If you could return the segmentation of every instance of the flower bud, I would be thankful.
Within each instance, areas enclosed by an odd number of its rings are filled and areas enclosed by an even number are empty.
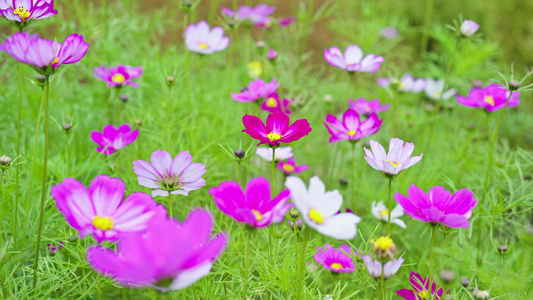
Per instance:
[[[72,129],[72,125],[69,123],[64,123],[62,126],[63,130],[67,133]]]
[[[461,277],[460,282],[463,287],[467,288],[469,286],[469,282],[470,283],[468,278],[466,277]]]
[[[448,284],[455,280],[456,278],[456,273],[450,270],[442,270],[439,272],[439,276],[442,281],[446,284]]]
[[[78,238],[78,236],[76,235],[71,235],[69,238],[69,242],[73,243],[77,242]]]
[[[476,88],[481,88],[483,85],[483,81],[479,80],[475,80],[473,83],[473,87]]]
[[[120,101],[122,101],[124,103],[128,102],[129,98],[130,97],[126,94],[121,94],[119,97]]]
[[[520,82],[516,80],[511,80],[510,82],[509,80],[509,85],[508,87],[510,91],[515,91],[519,89],[520,87]]]
[[[477,300],[488,300],[490,296],[490,294],[488,291],[480,290],[476,288],[475,288],[472,293],[473,297]]]
[[[332,102],[334,100],[332,95],[326,94],[328,95],[324,95],[323,100],[325,102]]]
[[[347,180],[346,180],[342,178],[340,179],[339,180],[339,184],[342,186],[346,186],[348,184]]]
[[[169,87],[173,85],[174,84],[176,79],[175,76],[170,75],[166,77],[166,83],[168,87],[169,85]]]
[[[134,125],[138,128],[142,126],[142,121],[141,119],[137,119],[134,121]]]
[[[301,217],[300,219],[299,219],[295,221],[294,222],[289,219],[288,222],[290,229],[294,231],[295,227],[297,231],[301,231],[303,224]]]
[[[11,165],[12,159],[9,157],[4,155],[0,157],[0,165],[3,167],[5,167],[9,165],[10,163]]]
[[[266,45],[267,44],[263,41],[257,41],[256,43],[256,47],[260,49],[263,49]]]
[[[234,151],[234,155],[240,160],[242,160],[245,156],[245,151],[241,149],[238,149]]]
[[[468,129],[470,130],[474,130],[476,127],[475,123],[471,123],[468,125]]]
[[[293,207],[294,208],[292,208],[288,211],[289,219],[294,220],[292,221],[297,221],[300,217],[300,213],[297,209]]]
[[[508,246],[507,245],[503,245],[498,247],[498,252],[501,256],[505,256],[508,249]]]
[[[276,51],[272,49],[269,49],[267,55],[267,59],[271,61],[272,61],[276,59],[278,55]]]
[[[236,25],[235,24],[234,20],[229,20],[228,19],[227,24],[230,28],[232,28]]]
[[[46,83],[47,78],[45,77],[47,76],[41,75],[36,75],[35,78],[38,83],[42,84]]]
[[[192,5],[191,1],[182,1],[181,7],[184,12],[188,12],[191,9]]]
[[[462,24],[460,28],[460,32],[463,37],[469,37],[475,34],[479,28],[479,25],[475,22],[471,20],[465,20]]]

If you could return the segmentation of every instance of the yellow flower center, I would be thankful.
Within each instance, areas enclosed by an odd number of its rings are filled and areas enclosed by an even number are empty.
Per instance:
[[[389,211],[386,209],[379,212],[380,217],[384,217],[389,215]]]
[[[30,17],[30,12],[22,7],[24,6],[20,6],[15,10],[13,12],[14,15],[19,15],[19,17],[23,20],[24,20],[29,17]]]
[[[491,96],[485,96],[483,100],[485,100],[483,101],[489,104],[492,106],[496,105],[495,104],[494,98]]]
[[[313,221],[318,224],[322,224],[324,221],[324,219],[321,213],[317,210],[313,208],[312,207],[309,211],[309,218]]]
[[[423,290],[417,294],[419,298],[423,300],[428,299],[428,292],[427,290]]]
[[[249,63],[247,67],[248,67],[249,74],[250,76],[255,78],[260,76],[263,72],[263,68],[262,67],[261,62],[257,61],[252,61],[254,62]]]
[[[114,75],[113,75],[111,80],[116,83],[121,83],[125,81],[126,79],[123,74],[118,73]]]
[[[256,221],[261,221],[263,218],[261,212],[260,212],[256,210],[253,209],[251,210],[254,215],[256,219]]]
[[[267,99],[266,104],[267,107],[273,108],[277,107],[277,102],[275,98],[271,97]]]
[[[342,265],[339,263],[333,263],[329,266],[333,269],[338,270],[342,268]]]
[[[50,64],[50,65],[54,65],[54,64],[58,63],[59,59],[60,58],[56,57],[54,59]]]
[[[378,239],[372,242],[373,244],[374,249],[382,250],[385,251],[390,249],[395,245],[393,240],[390,237],[386,236],[380,236]]]
[[[393,167],[397,167],[399,164],[399,163],[393,160],[393,161],[386,160],[386,162],[390,163]]]
[[[210,47],[205,43],[201,43],[198,45],[201,50],[204,50]]]
[[[284,163],[283,168],[286,172],[293,172],[295,170],[294,166],[293,166],[289,164],[285,164]]]
[[[356,130],[350,130],[348,133],[349,136],[352,137],[356,134]]]
[[[271,133],[267,134],[267,138],[271,141],[274,142],[280,140],[282,137],[282,135],[278,133],[270,132]]]
[[[114,223],[110,217],[104,217],[98,216],[94,218],[92,224],[97,228],[104,231],[113,229],[113,227]]]
[[[433,94],[434,98],[439,99],[441,99],[443,94],[440,92],[436,92]]]

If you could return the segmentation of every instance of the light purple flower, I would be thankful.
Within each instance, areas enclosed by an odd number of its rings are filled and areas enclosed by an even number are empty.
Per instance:
[[[244,193],[238,182],[231,181],[223,182],[217,187],[210,188],[209,192],[213,197],[216,205],[221,211],[235,220],[257,228],[265,227],[272,223],[278,223],[282,222],[287,212],[295,204],[287,203],[290,199],[290,191],[286,189],[272,199],[270,184],[267,180],[261,177],[253,178],[248,184]]]
[[[254,25],[265,21],[266,18],[273,13],[277,9],[273,6],[269,6],[266,4],[260,4],[254,7],[247,6],[243,6],[239,7],[236,13],[232,10],[227,8],[222,8],[222,13],[228,16],[237,20],[249,20]]]
[[[269,49],[267,55],[267,59],[271,61],[272,61],[276,59],[278,55],[276,51],[273,49]]]
[[[386,104],[382,105],[380,101],[376,99],[368,101],[361,97],[355,101],[353,99],[349,99],[349,105],[351,109],[355,111],[360,115],[364,115],[377,114],[385,111],[390,108],[390,104]]]
[[[385,280],[393,276],[400,268],[404,261],[404,259],[402,258],[397,259],[386,262],[383,266],[379,260],[372,260],[369,255],[362,256],[362,258],[370,274],[374,279],[379,280],[382,274],[382,267],[383,269],[383,276]]]
[[[399,34],[397,29],[393,26],[384,28],[380,31],[380,35],[385,38],[391,39],[397,37]]]
[[[460,30],[461,34],[465,37],[469,37],[475,34],[479,28],[480,26],[475,22],[471,20],[464,20],[462,24],[461,25]]]
[[[331,143],[344,140],[356,141],[374,134],[377,133],[383,120],[379,120],[376,114],[372,114],[365,120],[361,122],[360,118],[356,111],[351,109],[349,109],[344,113],[342,122],[332,115],[328,114],[328,115],[324,124],[331,135],[329,142]]]
[[[471,89],[469,95],[465,97],[458,95],[456,97],[461,106],[483,108],[488,112],[493,112],[504,107],[511,92],[501,85],[497,84],[491,84],[483,88],[475,88]],[[508,107],[514,107],[520,104],[520,92],[513,92],[507,104]]]
[[[386,78],[378,78],[378,86],[386,88],[390,86],[392,89],[396,89],[400,92],[407,92],[418,93],[424,90],[427,81],[423,78],[414,79],[412,75],[408,74],[404,74],[400,80],[394,77]]]
[[[259,99],[263,99],[276,92],[280,84],[279,84],[274,77],[271,82],[267,83],[260,79],[256,79],[250,82],[247,88],[243,89],[240,93],[231,93],[231,98],[236,101],[243,102],[251,102],[256,101]]]
[[[192,163],[193,158],[188,151],[180,152],[173,160],[171,155],[166,151],[158,150],[152,153],[151,158],[151,163],[142,160],[138,160],[133,162],[135,174],[138,176],[138,184],[152,189],[152,196],[169,196],[169,193],[176,195],[180,194],[187,196],[190,191],[198,189],[206,185],[205,181],[202,177],[206,172],[204,164],[198,163]]]
[[[107,87],[113,87],[126,85],[130,85],[138,89],[138,84],[132,80],[141,76],[143,71],[142,66],[138,67],[133,67],[129,66],[119,65],[116,67],[110,67],[109,70],[103,65],[94,69],[94,76],[108,83]]]
[[[196,24],[191,24],[187,26],[185,34],[185,42],[188,50],[206,55],[225,50],[230,44],[230,37],[224,37],[224,28],[217,26],[210,29],[210,27],[206,21],[202,20]]]
[[[327,244],[322,247],[318,247],[314,258],[317,263],[321,265],[325,268],[337,273],[351,273],[355,271],[355,267],[353,263],[352,254],[352,248],[348,245],[342,245],[337,248],[337,251],[331,244]],[[355,251],[354,255],[357,255],[357,251]]]
[[[308,169],[307,165],[296,166],[294,159],[292,157],[287,160],[287,162],[281,161],[278,163],[277,168],[283,171],[285,174],[300,173],[303,171]]]
[[[154,222],[148,229],[146,234],[137,234],[126,237],[117,243],[117,252],[98,246],[90,247],[87,251],[87,259],[92,267],[98,272],[112,278],[122,285],[133,287],[138,287],[150,286],[163,291],[184,289],[209,274],[214,263],[224,250],[228,242],[227,234],[219,234],[211,238],[214,222],[210,213],[204,210],[194,209],[183,223],[164,218],[158,222]]]
[[[411,157],[415,147],[413,143],[406,143],[402,140],[398,138],[391,138],[389,146],[389,152],[386,154],[384,147],[374,140],[370,140],[371,150],[364,148],[366,154],[365,159],[371,167],[379,171],[387,177],[392,178],[399,174],[402,171],[410,167],[419,162],[422,158],[423,154],[419,156]]]
[[[462,189],[456,192],[452,195],[441,186],[436,186],[430,189],[427,194],[421,189],[417,187],[413,184],[408,190],[408,197],[398,193],[395,194],[395,200],[402,206],[404,213],[413,218],[423,222],[428,222],[434,225],[440,223],[446,226],[454,228],[467,228],[471,225],[468,220],[472,215],[472,211],[478,202],[471,191],[467,189]]]
[[[101,146],[96,148],[97,152],[102,152],[106,155],[114,154],[114,152],[122,149],[126,146],[130,144],[138,138],[139,132],[136,128],[133,132],[130,127],[127,123],[122,125],[117,128],[113,125],[110,124],[103,127],[103,131],[101,132],[95,131],[91,132],[91,138],[94,142]]]
[[[61,183],[52,187],[51,192],[57,207],[65,217],[70,226],[79,231],[81,238],[88,235],[93,235],[98,243],[106,240],[112,242],[133,233],[144,232],[152,221],[165,217],[166,212],[162,205],[158,205],[149,195],[142,193],[136,193],[129,195],[124,201],[125,184],[118,178],[111,178],[105,175],[99,175],[92,182],[88,190],[81,182],[71,178],[67,178]]]
[[[345,70],[349,72],[363,72],[374,73],[378,71],[382,62],[384,62],[384,58],[380,56],[378,57],[374,54],[369,54],[363,58],[363,53],[361,49],[356,45],[352,45],[345,48],[344,56],[339,48],[334,46],[329,49],[325,49],[324,56],[327,62],[334,66]]]
[[[59,13],[54,8],[54,0],[0,0],[0,15],[10,21],[14,21],[18,27],[25,28],[32,19],[42,19],[50,17]]]

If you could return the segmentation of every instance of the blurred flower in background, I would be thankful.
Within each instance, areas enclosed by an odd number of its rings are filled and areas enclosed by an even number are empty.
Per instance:
[[[224,50],[230,45],[230,38],[224,36],[224,30],[222,27],[218,26],[211,28],[206,21],[202,20],[196,24],[191,24],[187,26],[185,33],[185,41],[187,48],[191,51],[206,55]]]
[[[380,67],[382,62],[384,62],[384,58],[380,56],[376,56],[375,54],[370,54],[364,57],[362,51],[358,45],[351,45],[346,48],[344,54],[341,52],[339,48],[334,46],[329,49],[325,49],[324,54],[326,61],[330,64],[334,66],[345,70],[349,72],[363,72],[374,73],[378,71]]]

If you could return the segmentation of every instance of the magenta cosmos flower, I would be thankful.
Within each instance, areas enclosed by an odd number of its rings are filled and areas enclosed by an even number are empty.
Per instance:
[[[44,75],[52,75],[58,67],[64,64],[72,64],[77,62],[83,58],[89,47],[81,35],[75,34],[68,36],[62,44],[57,42],[41,38],[36,35],[31,35],[19,32],[14,34],[7,38],[2,48],[6,52],[18,61],[32,66],[40,73]]]
[[[379,280],[382,276],[382,270],[383,272],[383,279],[387,279],[393,276],[400,268],[404,261],[403,257],[398,259],[388,261],[384,265],[378,260],[372,260],[369,254],[362,257],[362,258],[370,274],[374,279]]]
[[[163,291],[182,289],[189,286],[209,273],[215,260],[220,256],[227,244],[228,237],[224,234],[219,234],[211,239],[214,223],[213,218],[207,211],[197,209],[192,211],[183,223],[179,223],[173,220],[164,218],[158,222],[151,224],[146,233],[128,236],[118,242],[117,247],[117,252],[98,246],[90,247],[87,252],[87,259],[92,267],[98,272],[112,278],[122,285],[133,287],[139,287],[150,286]]]
[[[282,222],[286,213],[294,204],[288,204],[290,197],[290,192],[287,188],[271,200],[271,190],[269,182],[263,178],[259,177],[253,179],[248,183],[244,192],[238,183],[230,181],[223,182],[217,187],[210,188],[209,192],[213,197],[216,205],[221,211],[235,220],[257,228],[264,227],[272,223],[278,223]]]
[[[483,88],[473,88],[467,97],[463,97],[459,95],[456,96],[458,102],[461,106],[483,108],[488,112],[492,112],[503,108],[511,92],[507,90],[504,86],[497,84],[491,84]],[[520,104],[520,92],[513,92],[507,104],[508,107],[514,107]]]
[[[477,201],[471,191],[467,189],[462,189],[456,192],[452,195],[441,186],[436,186],[430,189],[427,194],[421,189],[417,187],[413,184],[408,190],[408,197],[398,193],[395,194],[395,199],[402,207],[404,212],[411,217],[423,222],[428,222],[433,225],[440,223],[446,226],[454,228],[467,228],[471,225],[468,220],[472,215],[472,211],[477,204]]]
[[[287,162],[280,161],[277,166],[278,169],[282,170],[285,174],[300,173],[303,171],[308,169],[307,165],[296,166],[294,159],[292,157],[287,160]]]
[[[169,193],[176,195],[180,194],[187,196],[190,191],[198,189],[205,186],[206,182],[202,177],[206,172],[205,165],[198,163],[192,163],[193,158],[188,151],[180,152],[173,160],[171,155],[166,151],[158,150],[151,154],[151,163],[142,160],[138,160],[133,162],[135,174],[138,176],[138,184],[152,189],[152,196],[169,196]]]
[[[397,291],[397,295],[405,299],[410,300],[418,300],[433,299],[440,300],[444,292],[442,288],[438,288],[433,280],[431,291],[431,296],[429,290],[429,277],[423,278],[418,273],[412,272],[410,276],[410,282],[412,286],[413,290],[407,289],[402,289]]]
[[[97,152],[102,152],[106,155],[114,154],[114,152],[122,149],[126,146],[130,144],[138,138],[139,132],[136,128],[133,132],[131,128],[127,123],[122,125],[117,128],[113,125],[110,124],[103,127],[103,131],[101,132],[95,131],[91,132],[91,138],[94,142],[101,146],[96,148]]]
[[[142,66],[138,67],[135,67],[120,65],[116,67],[110,67],[109,70],[103,65],[94,69],[94,76],[108,83],[107,87],[113,87],[126,85],[130,85],[138,89],[138,84],[132,80],[141,76],[143,71]]]
[[[350,273],[355,271],[355,267],[353,263],[353,259],[351,258],[352,250],[349,245],[343,245],[339,246],[337,250],[331,244],[327,244],[322,247],[317,247],[317,251],[314,257],[315,261],[326,269],[330,270],[337,273]]]
[[[307,120],[303,119],[298,120],[289,126],[289,117],[283,113],[280,112],[276,113],[268,114],[266,126],[258,117],[246,114],[242,119],[245,129],[241,132],[245,132],[251,136],[251,137],[260,141],[261,142],[257,145],[266,144],[273,147],[277,147],[282,143],[288,143],[299,140],[301,138],[309,134],[312,130]]]
[[[378,71],[382,62],[384,62],[384,58],[380,56],[378,57],[374,54],[369,54],[363,58],[363,53],[361,49],[356,45],[353,45],[346,47],[344,56],[338,47],[332,47],[324,51],[324,56],[327,62],[334,66],[345,70],[349,72],[363,72],[374,73]]]
[[[230,37],[224,37],[224,28],[217,26],[210,29],[210,27],[206,21],[202,20],[196,24],[191,24],[187,26],[185,34],[185,42],[188,50],[206,55],[225,50],[230,44]]]
[[[278,95],[277,93],[273,93],[268,96],[261,106],[262,110],[267,111],[271,113],[281,112],[287,114],[287,115],[291,114],[291,112],[288,108],[288,106],[295,100],[291,99],[291,100],[286,99],[280,100]]]
[[[259,99],[267,98],[270,95],[275,93],[279,86],[279,84],[274,77],[271,82],[267,83],[260,79],[256,79],[249,83],[248,87],[242,90],[241,93],[232,93],[231,96],[233,100],[241,102],[251,102],[256,101]]]
[[[390,106],[389,104],[381,105],[380,101],[376,99],[368,101],[361,97],[355,101],[353,99],[349,99],[349,105],[351,109],[355,111],[360,115],[364,115],[377,114],[386,111]]]
[[[365,159],[371,167],[379,171],[388,178],[392,178],[398,175],[402,171],[410,167],[419,162],[422,158],[423,154],[419,156],[411,157],[415,147],[413,143],[406,143],[402,140],[398,138],[391,138],[389,146],[389,152],[386,154],[384,147],[377,142],[373,140],[370,141],[371,150],[364,148],[365,154],[366,154]]]
[[[332,115],[328,114],[326,121],[324,124],[331,135],[329,142],[331,143],[344,140],[356,141],[368,136],[370,136],[378,132],[379,129],[382,122],[375,113],[371,114],[365,121],[361,122],[360,118],[356,111],[351,109],[349,109],[344,113],[342,122]]]
[[[61,211],[70,225],[79,232],[81,238],[88,235],[93,235],[98,243],[104,240],[115,241],[129,234],[145,231],[152,221],[166,217],[166,212],[162,205],[158,205],[149,195],[142,193],[133,193],[124,200],[125,184],[118,178],[111,178],[105,175],[98,175],[91,183],[88,189],[80,182],[72,178],[67,178],[60,184],[51,187],[52,196],[55,200],[57,208]]]
[[[22,28],[26,27],[34,19],[42,19],[50,17],[59,13],[54,8],[54,0],[0,0],[0,15],[6,19],[15,22],[17,27]]]

